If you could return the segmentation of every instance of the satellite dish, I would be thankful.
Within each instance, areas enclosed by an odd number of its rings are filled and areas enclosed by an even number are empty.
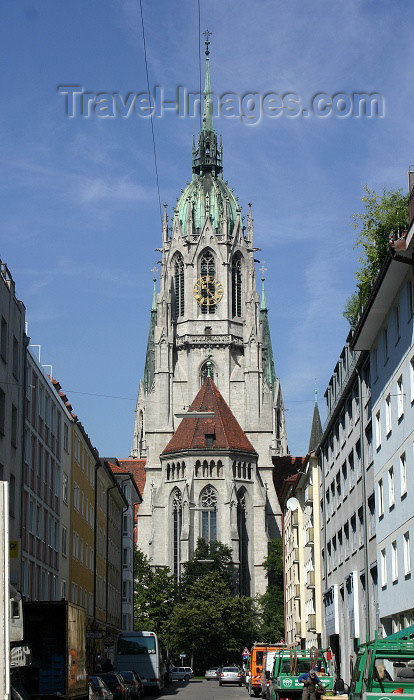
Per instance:
[[[299,502],[297,498],[293,497],[292,497],[288,499],[286,503],[286,506],[289,511],[293,511],[297,510],[299,506]]]

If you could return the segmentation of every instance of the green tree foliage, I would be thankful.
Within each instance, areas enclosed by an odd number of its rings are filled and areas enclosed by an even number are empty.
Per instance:
[[[185,563],[183,567],[183,573],[180,584],[180,594],[184,599],[195,580],[204,577],[207,573],[216,572],[231,592],[234,576],[234,566],[232,562],[232,553],[229,547],[218,541],[213,541],[208,543],[202,538],[198,538],[197,545],[192,559]]]
[[[230,663],[241,664],[241,651],[246,644],[251,644],[255,636],[254,622],[256,618],[254,600],[248,597],[234,597],[228,584],[218,570],[212,570],[202,575],[198,574],[193,583],[187,587],[186,596],[175,608],[170,623],[169,644],[176,657],[182,652],[190,657],[195,669],[201,672],[211,665]]]
[[[269,545],[268,555],[263,564],[267,572],[268,584],[268,588],[265,594],[259,599],[260,611],[259,617],[260,623],[260,627],[259,636],[262,641],[276,642],[284,638],[284,585],[283,562],[283,545],[281,539],[272,539]]]
[[[390,235],[399,236],[408,226],[408,195],[403,195],[400,189],[395,191],[383,189],[381,195],[364,185],[364,195],[361,200],[365,206],[365,211],[354,214],[352,218],[354,229],[360,229],[355,246],[362,249],[362,253],[359,259],[360,266],[355,274],[357,282],[357,291],[347,299],[343,314],[352,327],[355,325],[359,311],[362,309],[367,300],[376,277],[387,254]]]
[[[135,574],[134,599],[134,630],[141,629],[155,631],[166,644],[168,636],[169,621],[172,615],[177,598],[177,590],[175,578],[170,573],[168,567],[157,567],[154,571],[151,567],[148,558],[137,548],[135,554],[134,568]]]

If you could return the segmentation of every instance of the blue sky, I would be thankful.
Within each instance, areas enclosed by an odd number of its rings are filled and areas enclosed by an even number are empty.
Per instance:
[[[2,8],[1,41],[3,56],[1,128],[1,259],[6,261],[16,282],[17,296],[25,303],[31,343],[41,346],[41,363],[51,366],[101,456],[127,457],[131,448],[136,394],[143,372],[152,290],[152,272],[161,238],[150,120],[134,113],[127,118],[68,117],[58,86],[77,85],[90,93],[145,93],[146,79],[139,0],[6,0]],[[361,209],[363,186],[407,189],[407,170],[414,157],[414,93],[412,84],[414,5],[398,1],[271,0],[200,0],[201,29],[210,29],[212,92],[257,95],[295,93],[310,114],[293,117],[285,109],[278,118],[265,115],[254,124],[236,116],[215,118],[215,129],[223,135],[224,173],[246,213],[248,201],[253,202],[257,256],[266,266],[266,289],[277,375],[281,378],[290,451],[298,456],[307,452],[316,378],[322,422],[326,418],[323,394],[349,330],[341,312],[353,288],[358,255],[350,216]],[[166,100],[175,100],[178,85],[194,93],[199,87],[199,21],[197,0],[142,0],[145,26],[150,89],[161,86]],[[199,121],[171,110],[154,120],[161,201],[172,207],[191,176],[191,143]],[[317,116],[308,109],[315,93],[352,95],[357,92],[380,93],[386,106],[383,117]]]

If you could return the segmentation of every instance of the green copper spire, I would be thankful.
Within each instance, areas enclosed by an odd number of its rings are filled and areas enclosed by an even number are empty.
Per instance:
[[[209,57],[210,52],[209,47],[210,42],[209,37],[211,34],[207,29],[204,33],[206,38],[205,41],[206,46],[205,55],[206,56],[205,63],[205,76],[204,99],[204,106],[202,124],[202,131],[213,131],[213,119],[212,110],[211,89],[210,80]]]
[[[211,93],[209,59],[209,37],[211,34],[208,30],[204,33],[206,37],[205,43],[206,45],[205,76],[204,99],[202,123],[197,146],[193,146],[193,161],[192,166],[193,174],[198,175],[203,175],[210,172],[214,177],[222,173],[222,146],[218,144],[217,135],[214,130],[213,125],[213,113]]]

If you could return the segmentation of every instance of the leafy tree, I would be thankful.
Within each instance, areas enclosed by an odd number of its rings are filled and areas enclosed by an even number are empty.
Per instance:
[[[196,578],[188,588],[186,598],[176,605],[170,623],[169,646],[177,654],[184,653],[189,656],[194,667],[200,671],[211,665],[241,662],[241,651],[246,644],[251,644],[255,637],[254,622],[256,618],[254,600],[248,597],[233,597],[228,583],[216,569]]]
[[[134,598],[134,630],[143,629],[155,631],[165,644],[167,642],[169,621],[172,616],[177,597],[177,590],[175,578],[167,567],[158,567],[153,571],[148,559],[138,547],[135,552],[134,567],[135,575]]]
[[[218,541],[207,542],[202,538],[198,538],[197,545],[192,559],[184,564],[180,587],[181,596],[185,598],[196,579],[202,578],[213,571],[218,574],[220,579],[225,583],[230,592],[232,589],[234,574],[234,565],[232,561],[232,553],[229,547]]]
[[[263,564],[267,572],[268,584],[268,589],[264,595],[259,599],[260,611],[259,618],[261,622],[259,636],[262,641],[276,642],[284,638],[284,585],[283,562],[283,545],[281,539],[272,539],[269,545],[268,555]]]
[[[376,277],[387,254],[390,235],[397,235],[408,228],[408,195],[403,195],[401,190],[387,190],[383,188],[381,195],[365,186],[362,201],[365,206],[365,211],[353,215],[353,227],[359,231],[355,247],[362,248],[362,254],[359,260],[360,267],[355,274],[357,282],[357,291],[347,300],[343,314],[350,324],[354,327],[359,312],[366,302]]]

